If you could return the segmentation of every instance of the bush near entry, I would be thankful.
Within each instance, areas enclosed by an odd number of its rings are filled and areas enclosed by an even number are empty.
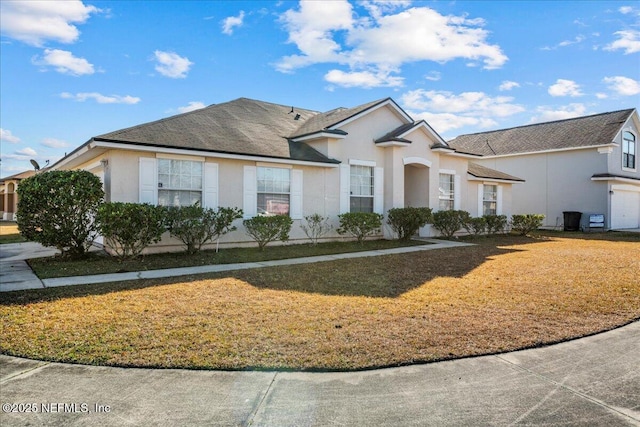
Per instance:
[[[404,208],[393,208],[388,211],[387,222],[391,228],[398,236],[399,240],[408,240],[419,231],[420,228],[423,227],[431,221],[432,215],[432,210],[427,207],[406,207]]]

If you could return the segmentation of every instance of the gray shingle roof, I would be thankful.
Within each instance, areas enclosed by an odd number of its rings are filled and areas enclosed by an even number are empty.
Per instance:
[[[543,151],[561,149],[586,147],[607,144],[611,143],[622,125],[633,113],[634,109],[627,109],[617,111],[576,118],[524,126],[501,130],[463,135],[457,137],[449,142],[450,146],[460,152],[489,156]]]
[[[328,158],[304,143],[292,143],[286,138],[307,121],[320,113],[314,111],[296,108],[291,114],[291,107],[244,98],[240,98],[233,101],[214,105],[201,109],[97,136],[93,139],[145,145],[249,155],[328,163],[338,163]]]
[[[297,129],[291,133],[290,137],[298,137],[315,133],[325,130],[375,106],[390,99],[388,98],[387,98],[377,100],[351,108],[339,108],[323,113],[317,114],[307,120]]]
[[[525,180],[496,170],[470,162],[468,164],[468,173],[473,176],[478,178],[504,180],[509,181],[524,182]]]

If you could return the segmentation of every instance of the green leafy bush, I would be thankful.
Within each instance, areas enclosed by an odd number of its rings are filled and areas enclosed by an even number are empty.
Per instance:
[[[242,217],[242,210],[237,208],[220,207],[216,210],[209,208],[204,208],[197,204],[190,206],[172,207],[168,208],[167,219],[167,228],[173,237],[178,238],[185,246],[188,253],[193,254],[199,251],[204,244],[214,240],[219,241],[220,237],[237,229],[232,225],[233,221]]]
[[[490,234],[504,233],[507,226],[507,215],[486,215],[482,217],[485,219],[487,227],[487,232]]]
[[[541,214],[525,214],[521,215],[512,215],[512,230],[521,235],[526,235],[542,226],[545,215]]]
[[[19,200],[19,208],[17,218],[18,229],[26,239],[38,242],[45,246],[57,247],[63,255],[81,256],[89,249],[97,235],[98,230],[95,218],[98,208],[104,197],[101,180],[89,171],[78,170],[76,171],[50,171],[39,173],[21,181],[17,189]]]
[[[469,234],[473,234],[475,236],[479,235],[484,233],[487,228],[487,222],[485,217],[469,217],[464,220],[463,226]]]
[[[243,221],[247,234],[253,238],[258,244],[260,250],[264,250],[264,247],[270,242],[278,240],[284,242],[289,241],[289,234],[294,221],[287,215],[275,215],[271,216],[257,216]]]
[[[464,223],[471,216],[468,212],[460,210],[445,210],[433,213],[432,224],[434,228],[440,232],[443,237],[448,238],[452,237],[455,233],[462,228]]]
[[[100,232],[109,246],[115,251],[117,257],[123,260],[136,257],[150,244],[159,242],[165,229],[166,215],[166,208],[147,204],[113,202],[102,204],[98,209],[96,218],[99,225]]]
[[[339,214],[340,226],[337,231],[340,234],[350,234],[355,237],[359,243],[362,243],[366,237],[379,231],[382,224],[383,216],[376,213],[357,212],[353,213]]]
[[[403,208],[393,208],[388,211],[387,223],[398,236],[399,240],[408,240],[419,231],[419,229],[427,224],[431,221],[431,216],[432,210],[427,207],[407,207]]]
[[[306,224],[302,224],[301,227],[307,236],[311,241],[313,245],[317,245],[319,239],[330,231],[332,227],[328,222],[328,218],[318,214],[312,214],[304,217]]]

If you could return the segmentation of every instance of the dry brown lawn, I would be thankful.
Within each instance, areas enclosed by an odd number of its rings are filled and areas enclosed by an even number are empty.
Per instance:
[[[581,235],[577,238],[547,237],[533,239],[509,236],[477,240],[478,246],[235,272],[231,274],[63,288],[0,295],[1,353],[26,357],[69,362],[122,366],[242,369],[246,368],[344,370],[409,364],[507,351],[552,343],[605,330],[640,319],[640,239],[629,238],[618,241]]]

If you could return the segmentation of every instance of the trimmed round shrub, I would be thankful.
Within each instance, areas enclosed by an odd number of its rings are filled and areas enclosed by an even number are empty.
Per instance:
[[[104,198],[104,193],[100,179],[95,175],[85,170],[63,171],[56,170],[38,173],[21,181],[17,189],[19,200],[17,223],[19,231],[26,239],[40,243],[45,246],[55,247],[61,251],[62,255],[79,256],[85,254],[91,246],[98,233],[98,228],[95,219],[98,208]]]
[[[383,216],[379,214],[375,213],[355,212],[357,213],[345,213],[339,215],[340,226],[337,231],[340,234],[349,234],[353,236],[357,239],[358,243],[362,243],[366,237],[375,233],[379,232],[382,224]]]
[[[431,221],[432,210],[427,207],[406,207],[404,208],[393,208],[388,211],[387,222],[393,231],[393,232],[397,234],[400,240],[408,240],[419,231],[420,228],[423,227]]]
[[[117,257],[123,260],[136,257],[147,247],[152,243],[160,242],[162,234],[166,231],[165,225],[166,219],[166,208],[147,204],[111,202],[100,205],[96,218],[99,224],[100,232],[104,238],[107,245],[115,252]]]
[[[447,238],[451,238],[456,232],[462,228],[464,223],[471,216],[468,212],[460,210],[444,210],[433,213],[432,218],[433,216],[432,224],[434,228],[440,232],[443,237]]]
[[[287,215],[280,215],[264,216],[260,215],[243,221],[244,226],[247,234],[253,238],[258,244],[260,250],[264,250],[265,246],[270,242],[278,240],[284,242],[289,241],[289,234],[294,221]]]

